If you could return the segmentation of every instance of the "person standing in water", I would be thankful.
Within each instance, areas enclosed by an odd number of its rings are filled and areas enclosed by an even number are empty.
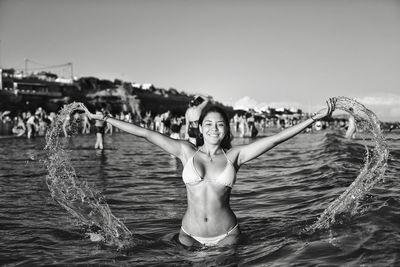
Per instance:
[[[16,124],[12,129],[12,133],[18,137],[24,135],[26,131],[26,127],[22,117],[19,113],[16,118]]]
[[[83,114],[81,115],[83,120],[82,121],[82,134],[90,134],[90,126],[91,126],[88,118],[86,114]]]
[[[27,138],[30,139],[32,138],[37,131],[37,126],[38,120],[35,114],[28,112],[27,118],[28,116],[28,118],[26,122],[27,128]]]
[[[198,121],[202,111],[205,108],[209,101],[207,97],[201,96],[197,96],[192,100],[191,100],[189,104],[189,108],[186,110],[185,117],[186,128],[185,131],[185,138],[189,140],[192,144],[196,145],[196,140],[199,134],[199,128]]]
[[[102,150],[104,147],[104,141],[105,125],[106,121],[104,120],[96,120],[95,124],[96,132],[96,138],[95,149],[99,149]],[[99,109],[98,107],[95,112],[96,115],[99,116],[103,116],[103,114],[107,114],[109,113],[105,113],[105,109],[103,108]]]
[[[203,110],[198,120],[200,133],[197,146],[185,140],[176,140],[155,131],[109,117],[105,114],[93,114],[86,110],[89,118],[109,123],[131,134],[145,139],[181,160],[183,166],[182,179],[186,186],[188,203],[187,209],[183,217],[179,237],[179,242],[186,246],[216,246],[233,245],[237,243],[239,239],[240,231],[236,217],[229,204],[231,191],[236,181],[236,174],[242,165],[258,157],[279,144],[293,137],[318,120],[330,115],[335,109],[336,99],[332,98],[327,101],[327,108],[321,110],[312,117],[294,126],[285,129],[275,135],[258,139],[252,143],[235,147],[231,147],[231,135],[228,115],[221,108],[213,105],[208,107]]]

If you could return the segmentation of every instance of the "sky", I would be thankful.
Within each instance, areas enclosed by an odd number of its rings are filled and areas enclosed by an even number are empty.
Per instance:
[[[93,76],[105,79],[142,83],[151,83],[160,88],[172,88],[191,94],[203,94],[212,96],[215,100],[237,108],[288,107],[300,108],[307,112],[314,112],[321,108],[329,97],[344,96],[356,99],[376,113],[381,120],[400,121],[400,1],[390,0],[300,0],[295,1],[227,0],[209,1],[179,0],[67,0],[0,0],[0,66],[7,68],[24,68],[24,58],[31,60],[27,68],[61,64],[73,62],[73,75],[78,77]]]

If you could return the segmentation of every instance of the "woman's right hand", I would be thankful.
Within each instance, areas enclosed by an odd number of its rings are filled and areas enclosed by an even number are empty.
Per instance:
[[[98,113],[94,114],[89,111],[86,107],[86,106],[83,105],[81,106],[83,110],[84,110],[86,115],[87,115],[90,120],[94,119],[97,120],[102,120],[103,118],[104,117],[102,113]]]

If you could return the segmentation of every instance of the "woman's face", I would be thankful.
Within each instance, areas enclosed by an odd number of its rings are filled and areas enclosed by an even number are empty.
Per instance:
[[[205,143],[214,144],[220,144],[224,138],[226,134],[228,125],[227,126],[221,114],[216,112],[210,112],[205,116],[201,126],[200,127],[200,131],[203,135],[204,141]]]

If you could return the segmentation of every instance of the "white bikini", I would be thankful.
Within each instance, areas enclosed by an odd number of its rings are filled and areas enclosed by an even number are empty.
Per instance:
[[[194,165],[194,158],[199,150],[197,150],[195,154],[190,158],[185,165],[182,173],[182,177],[185,184],[189,186],[195,185],[201,182],[212,182],[216,183],[232,188],[236,180],[236,171],[233,164],[226,154],[224,150],[222,150],[227,160],[227,164],[224,170],[215,178],[211,178],[205,179],[199,175]],[[182,225],[181,229],[184,233],[190,236],[197,241],[202,244],[206,246],[214,246],[218,244],[221,240],[225,238],[233,231],[238,227],[238,223],[226,233],[213,237],[204,237],[194,236],[186,231]]]
[[[216,246],[219,242],[225,238],[233,231],[238,227],[238,224],[236,224],[233,228],[226,233],[224,234],[213,237],[201,237],[192,235],[189,233],[181,226],[181,229],[184,233],[188,235],[200,243],[205,246]]]

